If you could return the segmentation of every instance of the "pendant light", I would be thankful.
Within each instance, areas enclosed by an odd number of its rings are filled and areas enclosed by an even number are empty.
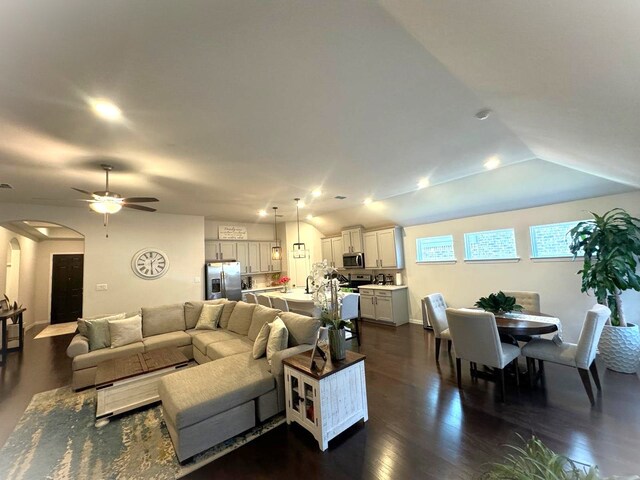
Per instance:
[[[274,226],[275,240],[275,244],[272,248],[271,256],[272,260],[280,260],[282,255],[282,250],[279,244],[277,234],[277,222],[276,224],[277,216],[277,212],[278,206],[273,207],[274,213]]]
[[[296,204],[297,231],[298,235],[298,242],[293,244],[293,257],[298,259],[306,257],[306,249],[305,244],[300,241],[300,233],[299,212],[299,208],[300,198],[295,198]]]

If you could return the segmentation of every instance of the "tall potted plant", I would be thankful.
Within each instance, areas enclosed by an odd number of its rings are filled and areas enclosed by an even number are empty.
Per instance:
[[[340,290],[339,283],[336,277],[337,271],[332,267],[325,261],[314,264],[312,268],[314,304],[321,309],[321,320],[324,326],[328,326],[329,346],[332,360],[343,360],[346,356],[345,327],[349,328],[353,328],[351,322],[341,319],[341,303],[344,295]]]
[[[620,294],[626,290],[640,291],[640,276],[638,270],[640,251],[640,219],[631,216],[623,209],[615,208],[601,216],[591,212],[594,219],[578,223],[569,233],[571,239],[570,250],[575,259],[580,254],[584,254],[583,267],[577,273],[582,275],[581,292],[593,291],[598,303],[608,306],[613,313],[603,331],[599,348],[607,368],[624,373],[636,373],[640,359],[640,332],[637,325],[627,322]]]

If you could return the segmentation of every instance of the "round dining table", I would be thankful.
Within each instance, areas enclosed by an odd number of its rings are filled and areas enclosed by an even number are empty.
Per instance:
[[[538,312],[526,311],[522,311],[514,314],[495,314],[496,323],[499,333],[503,335],[507,335],[515,338],[522,337],[528,337],[556,332],[558,328],[557,324],[551,321],[545,323],[544,318],[556,320],[556,317]],[[535,319],[517,318],[521,315],[536,317]]]

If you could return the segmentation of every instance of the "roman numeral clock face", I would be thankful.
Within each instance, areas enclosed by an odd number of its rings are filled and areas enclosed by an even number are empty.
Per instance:
[[[138,276],[144,279],[157,279],[166,273],[169,267],[168,257],[160,250],[150,248],[141,250],[134,255],[132,259],[132,269]]]

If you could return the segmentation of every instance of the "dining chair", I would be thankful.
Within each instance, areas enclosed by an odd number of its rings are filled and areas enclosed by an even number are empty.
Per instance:
[[[289,312],[289,306],[287,300],[279,297],[275,297],[271,298],[271,304],[272,308],[281,310],[283,312]]]
[[[605,306],[597,304],[587,312],[577,344],[563,342],[559,344],[551,340],[543,339],[533,339],[522,349],[522,353],[527,359],[531,383],[534,384],[533,359],[538,359],[542,367],[543,361],[547,361],[576,368],[579,374],[591,404],[595,404],[589,373],[590,370],[597,389],[602,390],[595,361],[596,351],[604,325],[611,314],[610,310]]]
[[[246,303],[258,304],[257,303],[257,299],[255,294],[253,293],[245,293]]]
[[[256,296],[258,304],[271,308],[272,306],[270,297],[267,296],[263,294],[260,294]]]
[[[458,388],[462,389],[461,372],[461,360],[463,359],[473,363],[486,365],[493,368],[500,373],[496,376],[500,384],[501,394],[501,401],[505,401],[506,392],[505,379],[505,368],[516,361],[521,352],[518,346],[501,342],[494,314],[489,312],[447,308],[446,313],[451,338],[454,343]],[[516,366],[516,381],[518,381],[517,364]]]
[[[438,293],[435,293],[430,295],[425,296],[424,299],[426,306],[428,319],[433,329],[435,340],[435,356],[436,362],[438,362],[441,343],[441,340],[444,339],[448,341],[448,352],[451,352],[452,342],[447,321],[447,305],[442,294]]]
[[[359,294],[349,293],[342,298],[341,307],[341,320],[351,320],[354,326],[354,330],[347,329],[351,334],[350,339],[356,338],[359,347],[361,345],[360,332],[358,322],[360,316],[359,311],[359,301],[360,297]]]
[[[515,297],[516,303],[522,306],[524,310],[532,312],[540,312],[540,297],[539,293],[530,291],[503,291],[504,294],[508,296]]]

